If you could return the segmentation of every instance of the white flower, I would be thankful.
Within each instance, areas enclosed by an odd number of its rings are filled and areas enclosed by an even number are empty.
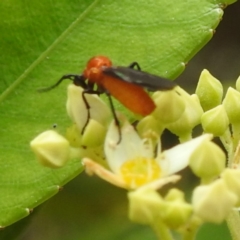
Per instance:
[[[209,141],[212,137],[212,135],[206,134],[190,141],[179,145],[163,152],[161,152],[160,142],[157,147],[157,155],[155,158],[155,146],[153,146],[151,139],[146,138],[142,140],[132,126],[126,121],[125,121],[121,130],[121,140],[119,144],[119,132],[114,122],[110,125],[105,142],[105,149],[106,159],[110,170],[106,169],[88,158],[83,159],[83,164],[84,162],[88,174],[95,174],[107,181],[115,185],[128,189],[135,189],[147,185],[149,188],[149,183],[155,189],[170,182],[174,182],[181,178],[173,174],[181,170],[187,166],[191,155],[197,147],[200,144],[204,141]]]

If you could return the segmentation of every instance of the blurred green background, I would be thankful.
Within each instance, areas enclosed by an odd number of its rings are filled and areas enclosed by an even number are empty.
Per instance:
[[[113,239],[118,240],[122,239],[126,240],[143,239],[151,240],[156,239],[154,233],[147,227],[131,223],[128,219],[127,214],[128,209],[126,191],[121,189],[116,188],[94,177],[87,177],[84,172],[65,186],[62,191],[42,205],[34,210],[30,216],[8,227],[4,230],[0,231],[0,239],[13,240],[13,239],[22,240],[73,240],[82,239],[86,240],[90,239],[107,240]],[[190,93],[194,92],[199,75],[203,68],[207,69],[227,86],[233,83],[240,74],[240,3],[238,2],[225,10],[224,19],[220,24],[213,38],[188,64],[182,75],[178,78],[177,82],[186,88]],[[209,239],[214,240],[226,240],[230,239],[228,231],[224,224],[219,226],[207,224],[202,227],[198,236],[197,240]],[[189,176],[189,182],[193,181],[191,173],[188,172]],[[171,135],[170,137],[170,146],[171,144]]]

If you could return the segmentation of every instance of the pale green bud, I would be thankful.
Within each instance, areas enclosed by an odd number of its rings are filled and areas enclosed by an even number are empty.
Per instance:
[[[214,143],[210,141],[204,141],[197,147],[191,156],[189,161],[189,165],[194,173],[199,177],[206,180],[209,180],[219,175],[225,168],[226,161],[226,157],[224,153],[220,147]]]
[[[91,119],[83,134],[83,136],[80,132],[75,124],[68,128],[66,132],[66,137],[70,144],[72,148],[71,149],[71,158],[81,158],[79,159],[86,157],[93,159],[97,162],[103,164],[101,165],[106,165],[106,162],[103,155],[103,150],[101,144],[103,144],[103,137],[104,139],[106,133],[106,129],[100,124],[94,120]]]
[[[92,119],[91,119],[88,124],[83,134],[81,143],[83,146],[92,147],[96,147],[103,144],[106,133],[106,129],[103,125],[96,121]]]
[[[230,123],[234,124],[235,123],[239,123],[240,121],[240,92],[230,87],[227,92],[225,97],[223,101],[223,105],[227,113]]]
[[[203,113],[203,111],[198,98],[197,95],[190,95],[183,90],[179,91],[181,95],[185,100],[185,110],[181,116],[177,121],[167,125],[167,127],[170,131],[179,136],[185,135],[186,133],[191,132],[194,127],[200,123],[201,117]]]
[[[228,188],[226,184],[222,179],[219,179],[208,185],[196,187],[194,191],[192,201],[194,213],[204,221],[207,222],[217,223],[218,224],[224,221],[236,203],[237,201],[237,196],[231,192]]]
[[[201,73],[196,90],[196,94],[197,94],[200,100],[201,105],[205,112],[206,111],[215,107],[221,103],[223,94],[223,88],[221,82],[215,78],[205,69]]]
[[[156,105],[156,108],[152,114],[157,119],[161,122],[166,124],[169,123],[176,121],[181,116],[184,111],[185,107],[185,103],[183,98],[182,97],[179,93],[179,91],[180,87],[175,87],[172,91],[167,91],[155,92],[152,97]]]
[[[191,215],[193,210],[191,205],[184,200],[184,193],[177,189],[171,189],[165,198],[165,200],[162,204],[161,212],[161,216],[163,220],[170,228],[175,229],[176,229],[185,224],[189,219]]]
[[[237,91],[239,91],[240,93],[240,76],[239,76],[236,82],[236,87]]]
[[[154,190],[150,188],[141,188],[140,189],[128,193],[129,205],[129,219],[133,221],[142,224],[151,224],[158,219],[162,204],[163,201],[160,195]]]
[[[149,133],[152,132],[158,133],[158,136],[163,132],[164,128],[159,121],[155,120],[157,119],[152,116],[153,115],[149,115],[141,119],[137,125],[137,129],[140,136],[144,137],[149,136]]]
[[[213,133],[216,136],[221,136],[225,133],[227,129],[229,124],[229,120],[226,112],[224,107],[221,105],[218,106],[208,111],[207,111],[203,114],[201,118],[202,126],[205,132],[209,133]]]
[[[222,174],[221,176],[223,180],[224,180],[228,187],[230,191],[232,191],[238,198],[237,207],[239,207],[240,205],[240,169],[225,169]]]
[[[81,133],[78,128],[76,124],[73,124],[71,127],[67,128],[66,135],[66,137],[72,147],[78,148],[82,146],[81,141],[82,137]]]
[[[63,137],[56,132],[52,130],[49,130],[42,133],[35,138],[30,143],[31,148],[35,154],[38,160],[42,165],[47,166],[52,168],[56,168],[61,167],[66,164],[70,156],[70,145],[68,141]]]
[[[165,201],[184,201],[184,193],[178,189],[174,188],[170,189],[170,190],[164,198]]]

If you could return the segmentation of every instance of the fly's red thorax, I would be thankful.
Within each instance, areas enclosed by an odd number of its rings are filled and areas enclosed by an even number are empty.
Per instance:
[[[95,56],[89,60],[85,69],[83,73],[84,77],[90,82],[95,83],[100,86],[102,86],[103,75],[102,70],[107,67],[111,67],[112,65],[112,63],[109,58],[108,58],[104,56]]]

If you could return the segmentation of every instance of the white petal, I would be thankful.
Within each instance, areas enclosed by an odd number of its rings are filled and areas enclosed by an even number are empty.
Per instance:
[[[109,166],[113,172],[118,173],[118,171],[121,166],[126,160],[133,159],[139,156],[147,157],[149,158],[153,157],[153,147],[151,142],[146,139],[141,139],[138,135],[134,128],[125,120],[124,125],[121,129],[121,140],[118,144],[120,138],[119,134],[118,129],[114,121],[113,121],[109,127],[105,142],[105,146],[104,148],[107,160]]]
[[[83,89],[80,87],[73,84],[72,84],[68,86],[68,93],[67,106],[66,104],[68,114],[72,121],[77,124],[78,130],[79,128],[80,132],[86,123],[87,119],[87,114],[88,114],[86,106],[83,100],[82,95]],[[85,94],[87,101],[90,106],[90,118],[95,120],[100,123],[105,124],[111,113],[107,105],[95,94]]]
[[[193,152],[203,141],[207,141],[211,140],[213,136],[210,134],[205,134],[201,136],[191,140],[182,144],[180,144],[170,149],[165,151],[156,158],[159,163],[163,172],[163,176],[169,175],[177,172],[183,169],[188,166],[190,157]]]

